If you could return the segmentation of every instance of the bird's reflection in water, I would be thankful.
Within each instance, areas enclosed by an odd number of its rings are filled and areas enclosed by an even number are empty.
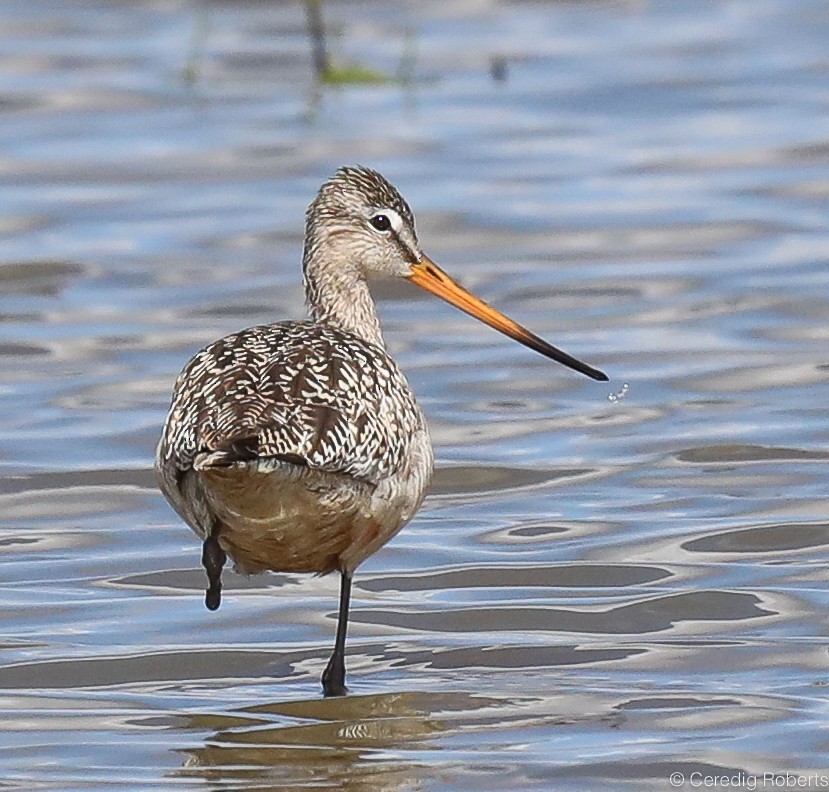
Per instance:
[[[202,747],[188,751],[188,759],[181,773],[202,776],[205,780],[223,784],[248,781],[257,783],[255,789],[318,788],[321,783],[345,790],[404,790],[416,776],[411,761],[390,762],[387,754],[383,762],[370,762],[372,752],[410,746],[446,729],[445,725],[431,714],[437,710],[459,708],[473,709],[488,706],[488,700],[464,695],[448,697],[456,700],[452,704],[444,696],[413,693],[392,694],[271,703],[247,708],[227,714],[198,715],[192,726],[215,730]]]

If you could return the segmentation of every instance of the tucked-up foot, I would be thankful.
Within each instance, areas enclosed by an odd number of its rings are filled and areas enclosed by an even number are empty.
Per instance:
[[[202,561],[208,576],[208,587],[206,591],[205,603],[207,608],[212,611],[219,608],[221,601],[221,573],[227,557],[219,544],[216,534],[212,534],[205,539],[203,546]]]

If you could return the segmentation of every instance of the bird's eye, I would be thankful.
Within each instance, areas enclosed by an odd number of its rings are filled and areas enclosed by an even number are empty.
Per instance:
[[[391,227],[391,223],[388,217],[384,214],[378,214],[370,218],[370,223],[373,227],[375,229],[382,232],[388,231]]]

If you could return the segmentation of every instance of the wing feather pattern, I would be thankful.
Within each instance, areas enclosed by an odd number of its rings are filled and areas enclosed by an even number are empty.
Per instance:
[[[395,436],[407,437],[423,428],[421,415],[406,380],[386,351],[329,327],[299,322],[254,327],[226,337],[203,349],[189,362],[177,380],[160,454],[181,470],[283,461],[375,482],[394,473],[402,463],[403,447]]]

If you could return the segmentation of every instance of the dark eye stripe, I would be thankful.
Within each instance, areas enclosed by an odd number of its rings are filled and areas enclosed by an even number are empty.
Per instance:
[[[420,257],[417,251],[413,250],[406,242],[404,242],[396,232],[392,232],[392,236],[400,252],[401,258],[411,264],[415,264],[419,261]]]

